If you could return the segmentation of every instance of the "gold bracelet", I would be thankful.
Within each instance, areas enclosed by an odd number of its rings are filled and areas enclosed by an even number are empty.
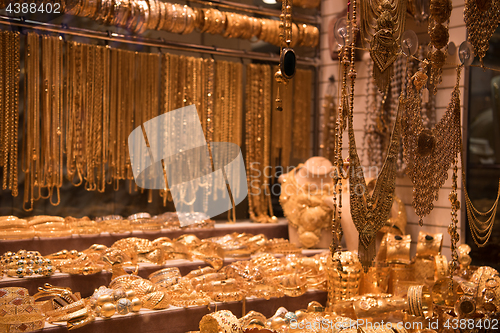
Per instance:
[[[34,307],[36,306],[29,305],[28,310],[30,307],[32,311],[31,313],[23,314],[16,312],[19,310],[15,309],[16,313],[15,315],[10,315],[0,316],[0,324],[20,324],[28,322],[32,322],[40,320],[43,320],[43,317],[40,311],[40,309],[36,308]],[[2,311],[5,306],[1,306],[3,307],[0,307],[0,312]]]
[[[47,316],[46,321],[50,323],[57,322],[69,321],[74,320],[78,320],[83,318],[89,315],[89,310],[86,306],[84,308],[71,312],[60,315],[61,316],[53,317]]]
[[[46,229],[41,229],[43,230],[39,230],[35,231],[35,235],[40,238],[51,238],[66,237],[70,237],[72,234],[72,230],[70,229],[63,230],[59,229],[52,229],[54,230],[49,229],[45,230]]]
[[[31,218],[28,219],[28,221],[29,225],[34,226],[32,225],[42,224],[48,222],[65,222],[65,219],[61,217],[56,216],[38,215],[40,216],[35,216]]]
[[[418,237],[416,257],[426,257],[430,256],[431,257],[439,255],[441,251],[442,246],[443,234],[441,233],[433,234],[420,231]]]
[[[13,216],[8,216],[0,219],[0,229],[19,228],[26,228],[29,226],[27,220],[23,219],[18,219],[17,217]]]
[[[25,239],[30,239],[34,238],[35,234],[35,230],[34,229],[30,227],[31,228],[25,228],[21,229],[15,228],[4,229],[0,230],[0,239],[4,240]]]
[[[199,324],[200,330],[209,333],[225,333],[240,332],[242,329],[240,323],[234,314],[230,311],[226,310],[222,310],[209,314],[205,315],[201,320]]]
[[[216,302],[231,302],[240,301],[244,299],[245,297],[245,293],[241,291],[236,291],[232,292],[221,292],[213,293],[212,295],[212,299]]]
[[[72,320],[67,323],[67,326],[68,330],[72,330],[73,329],[82,327],[91,322],[95,320],[95,314],[91,312],[84,318],[82,319],[77,318]]]
[[[449,272],[448,268],[448,264],[446,256],[442,255],[437,255],[436,257],[435,255],[436,275],[436,280],[438,280],[447,276],[448,276]]]
[[[65,314],[69,312],[70,311],[74,311],[79,310],[85,307],[86,305],[86,299],[81,299],[77,301],[76,301],[64,306],[52,311],[49,311],[45,314],[49,317],[57,317]]]
[[[199,269],[195,270],[193,270],[186,275],[185,278],[190,279],[192,279],[199,276],[211,273],[215,273],[216,271],[215,269],[209,266]]]
[[[162,309],[169,307],[171,299],[170,295],[166,293],[168,292],[162,291],[156,291],[146,295],[141,298],[142,306],[144,308],[157,310]]]
[[[0,304],[11,304],[11,302],[20,298],[21,302],[20,303],[17,301],[13,304],[17,305],[26,304],[33,304],[34,300],[29,296],[29,292],[26,288],[16,287],[6,287],[0,289]],[[20,304],[14,304],[18,302]]]
[[[155,272],[149,275],[148,278],[152,283],[156,284],[161,283],[167,280],[172,280],[176,282],[171,284],[175,284],[180,277],[181,277],[181,273],[177,267],[172,267],[170,268],[165,268]]]
[[[21,333],[35,331],[43,329],[46,321],[43,318],[38,320],[32,321],[13,324],[0,324],[0,332]]]

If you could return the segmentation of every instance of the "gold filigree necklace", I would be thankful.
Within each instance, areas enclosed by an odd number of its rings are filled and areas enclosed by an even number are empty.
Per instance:
[[[429,214],[433,207],[433,201],[437,200],[439,190],[443,185],[448,176],[448,170],[459,152],[460,144],[460,110],[459,83],[460,73],[458,69],[457,81],[449,104],[446,112],[442,119],[431,129],[425,128],[421,113],[421,90],[427,80],[427,76],[424,72],[426,65],[412,77],[413,84],[408,87],[405,115],[402,120],[403,124],[403,140],[404,154],[407,165],[407,174],[413,184],[413,199],[412,203],[416,213],[420,217],[419,224],[423,226],[423,217]]]
[[[483,64],[483,59],[489,47],[489,41],[498,26],[500,22],[500,0],[465,0],[464,19],[468,34],[468,41],[474,46],[474,52],[479,58],[482,66]]]
[[[373,74],[376,84],[380,91],[385,91],[390,81],[393,71],[393,64],[398,55],[398,45],[405,25],[406,5],[406,1],[392,0],[371,0],[371,1],[361,1],[361,30],[364,43],[370,45],[370,55],[375,64],[373,67]]]

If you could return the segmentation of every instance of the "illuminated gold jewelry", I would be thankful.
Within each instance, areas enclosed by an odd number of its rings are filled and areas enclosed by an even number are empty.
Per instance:
[[[407,235],[401,236],[388,233],[385,239],[387,250],[386,260],[388,263],[409,264],[410,262],[410,253],[411,235]]]
[[[429,83],[433,89],[433,93],[437,94],[437,85],[441,83],[442,79],[442,68],[446,59],[446,49],[449,37],[448,26],[448,22],[451,15],[452,7],[452,0],[431,0],[430,3],[428,33],[430,37],[429,52],[430,68]]]
[[[420,231],[417,242],[417,251],[416,253],[417,257],[427,257],[429,256],[434,257],[438,255],[441,251],[442,244],[443,238],[443,234],[437,233],[439,234],[432,234]]]
[[[419,224],[423,226],[423,217],[429,214],[433,207],[433,201],[437,199],[438,192],[448,176],[448,170],[458,153],[460,144],[460,124],[459,69],[455,87],[445,115],[431,130],[424,127],[420,109],[420,99],[421,77],[426,75],[421,70],[413,76],[413,84],[409,84],[405,105],[406,111],[402,121],[404,122],[403,145],[407,168],[406,172],[413,184],[414,189],[412,203],[416,213],[420,218]]]
[[[361,16],[360,24],[361,32],[364,44],[370,45],[370,55],[374,62],[373,71],[373,77],[380,91],[385,91],[392,75],[392,66],[398,55],[398,45],[405,26],[406,10],[406,1],[394,0],[372,0],[360,2],[361,8],[360,12]],[[353,32],[351,36],[355,39]]]
[[[497,28],[500,22],[500,1],[494,0],[476,1],[478,0],[465,0],[464,19],[468,34],[467,40],[474,46],[474,53],[479,59],[483,67],[483,58],[489,48],[489,40]]]
[[[290,224],[298,229],[299,237],[301,242],[306,248],[310,248],[318,243],[321,236],[321,232],[330,225],[332,217],[332,209],[323,202],[324,196],[331,196],[333,189],[333,184],[324,184],[323,188],[311,188],[310,185],[299,185],[296,180],[296,172],[304,166],[301,164],[287,175],[287,177],[283,180],[281,194],[279,199],[285,215]]]
[[[279,26],[280,30],[280,34],[279,34],[281,43],[280,52],[280,68],[274,75],[277,82],[286,85],[291,78],[295,75],[296,58],[295,53],[291,48],[292,38],[292,0],[282,0],[282,9]],[[278,112],[283,110],[280,92],[280,88],[278,85],[278,91],[276,100],[276,105]]]
[[[201,320],[199,325],[201,330],[210,333],[230,333],[237,332],[241,331],[241,324],[231,311],[225,310],[220,311],[205,315]]]

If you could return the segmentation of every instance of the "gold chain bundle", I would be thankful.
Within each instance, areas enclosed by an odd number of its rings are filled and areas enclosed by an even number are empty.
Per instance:
[[[215,141],[230,142],[241,146],[243,119],[243,65],[238,63],[166,54],[136,52],[70,41],[65,43],[62,38],[28,33],[26,39],[24,70],[25,117],[23,134],[22,169],[25,177],[23,206],[25,210],[32,211],[35,201],[48,198],[54,206],[61,202],[60,190],[65,175],[74,186],[85,186],[86,190],[104,192],[109,184],[118,191],[121,181],[128,180],[128,192],[143,190],[134,185],[132,167],[128,149],[128,137],[133,129],[161,114],[192,104],[196,106],[208,144]],[[0,142],[0,158],[4,187],[12,189],[13,196],[17,194],[17,133],[19,90],[14,82],[19,82],[19,33],[3,32],[1,36],[0,72],[7,74],[0,79],[0,125],[3,135]],[[247,164],[257,162],[262,170],[271,163],[271,87],[272,79],[269,66],[252,66],[248,68],[247,100],[246,109],[251,116],[247,119],[247,141],[252,135]],[[303,72],[304,76],[291,99],[295,101],[297,117],[306,115],[301,125],[309,122],[311,72]],[[213,184],[193,182],[183,195],[182,203],[190,205],[199,190],[206,192],[203,207],[207,208]],[[271,177],[269,171],[267,176],[260,175],[258,188],[262,193],[258,206],[265,207],[270,205],[268,194]],[[164,203],[172,199],[169,189],[159,191]],[[292,101],[285,112],[291,124]],[[233,183],[237,184],[238,174],[229,174]],[[257,217],[267,213],[267,208],[258,209]],[[287,150],[283,159],[288,163],[291,150]],[[148,201],[152,202],[152,190],[148,190]],[[195,162],[186,171],[194,173]],[[237,185],[233,190],[237,196],[240,189]],[[186,129],[174,129],[184,134]],[[221,190],[226,184],[219,184]],[[148,156],[144,150],[141,155]]]
[[[264,171],[269,164],[270,150],[270,143],[271,89],[271,68],[267,65],[263,65],[249,64],[247,68],[246,101],[246,158],[248,185],[248,191],[249,211],[250,217],[253,221],[264,222],[272,222],[276,220],[275,216],[270,217],[268,213],[269,200],[270,200],[268,184],[269,186],[270,175]]]
[[[293,156],[302,160],[306,160],[310,155],[310,130],[311,106],[312,71],[297,69],[296,73],[296,77],[293,81],[294,85],[294,96],[298,97],[294,99],[293,112],[293,126],[292,130]]]
[[[40,71],[39,67],[40,57],[39,44],[40,46],[39,36],[33,33],[29,33],[26,40],[25,71],[25,96],[26,100],[25,105],[25,139],[23,155],[23,171],[25,175],[24,203],[22,207],[26,210],[32,210],[34,201],[40,199],[39,175],[41,172],[40,157],[40,130],[39,126],[40,118],[40,85],[38,84],[40,75]],[[28,202],[31,206],[25,206]]]
[[[2,134],[0,138],[0,168],[2,171],[2,190],[10,189],[15,198],[18,194],[18,177],[17,173],[18,161],[18,129],[19,115],[18,111],[19,97],[20,65],[20,37],[18,32],[0,31],[0,131]]]

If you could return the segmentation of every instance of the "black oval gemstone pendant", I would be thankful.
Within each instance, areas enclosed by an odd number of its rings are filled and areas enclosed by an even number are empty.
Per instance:
[[[291,79],[295,75],[296,65],[296,56],[294,50],[290,48],[284,48],[281,55],[280,62],[280,68],[281,72],[286,79]]]

